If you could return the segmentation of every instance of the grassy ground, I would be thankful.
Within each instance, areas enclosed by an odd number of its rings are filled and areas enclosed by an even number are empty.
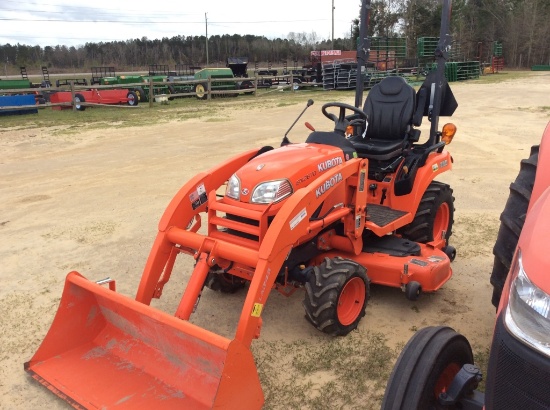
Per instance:
[[[222,121],[228,118],[227,113],[233,110],[261,109],[298,104],[302,104],[310,98],[320,102],[325,102],[353,95],[353,91],[332,92],[326,93],[319,89],[311,89],[298,92],[270,90],[259,90],[257,96],[245,95],[240,95],[236,98],[216,98],[209,101],[204,101],[193,98],[185,98],[175,99],[164,105],[156,103],[150,109],[148,103],[144,103],[134,108],[100,107],[74,112],[70,109],[61,110],[54,110],[47,108],[39,110],[38,115],[12,116],[3,117],[2,121],[5,128],[28,129],[65,126],[63,132],[77,132],[81,129],[121,128],[135,126],[149,126],[154,124],[198,118],[207,121]]]
[[[355,331],[345,337],[328,338],[321,344],[299,341],[291,343],[258,341],[252,346],[266,400],[265,409],[320,409],[369,409],[379,408],[386,382],[391,372],[392,365],[400,349],[393,350],[388,347],[384,335],[377,333],[368,333]]]

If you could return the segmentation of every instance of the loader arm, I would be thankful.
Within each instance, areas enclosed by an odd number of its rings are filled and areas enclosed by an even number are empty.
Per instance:
[[[159,285],[159,279],[164,272],[165,276],[169,277],[177,253],[174,249],[174,242],[169,240],[166,232],[171,228],[185,229],[195,216],[206,210],[207,202],[204,196],[207,192],[214,191],[227,181],[230,176],[259,152],[258,150],[251,150],[235,157],[205,172],[198,174],[184,185],[174,197],[163,214],[158,226],[159,230],[143,272],[136,296],[137,301],[149,305],[153,297],[160,297],[164,282]]]

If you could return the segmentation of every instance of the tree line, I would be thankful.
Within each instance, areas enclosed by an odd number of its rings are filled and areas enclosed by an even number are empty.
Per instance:
[[[208,38],[208,56],[205,36],[188,36],[180,35],[169,38],[155,39],[146,38],[94,43],[88,42],[79,47],[60,45],[42,47],[19,44],[0,44],[0,60],[6,68],[16,69],[20,66],[35,67],[45,66],[55,69],[81,69],[87,71],[90,66],[114,66],[119,70],[146,67],[150,64],[178,64],[204,66],[208,58],[210,65],[224,65],[228,57],[248,57],[251,65],[256,61],[263,67],[270,61],[276,67],[283,61],[301,66],[309,61],[310,51],[333,49],[352,50],[356,48],[358,32],[358,19],[351,22],[350,35],[333,41],[319,39],[315,33],[290,32],[286,38],[269,39],[263,36],[251,35],[213,35]],[[489,62],[492,54],[492,46],[495,41],[501,43],[506,66],[516,68],[529,67],[536,64],[550,64],[550,24],[550,2],[546,0],[453,0],[451,31],[455,58],[459,60]],[[404,37],[407,41],[407,53],[409,58],[415,58],[417,39],[421,37],[435,37],[439,35],[441,0],[372,0],[369,35],[379,37]]]

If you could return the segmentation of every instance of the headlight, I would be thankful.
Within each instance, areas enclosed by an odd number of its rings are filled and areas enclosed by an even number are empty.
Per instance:
[[[279,201],[288,196],[292,194],[292,186],[288,180],[284,179],[284,180],[271,181],[263,183],[257,186],[254,190],[251,199],[251,203],[261,203],[265,204]]]
[[[517,338],[523,342],[531,346],[540,352],[550,357],[550,340],[548,336],[550,333],[550,296],[532,283],[524,270],[522,262],[521,252],[518,249],[517,261],[513,270],[510,274],[518,275],[513,280],[511,285],[510,292],[509,304],[506,309],[505,322],[509,331]]]
[[[226,190],[226,196],[227,196],[233,199],[238,200],[240,199],[240,181],[237,176],[234,174],[229,178]]]

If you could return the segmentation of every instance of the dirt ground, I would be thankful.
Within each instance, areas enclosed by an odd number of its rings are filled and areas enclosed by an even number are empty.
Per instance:
[[[265,145],[277,146],[286,130],[302,109],[302,105],[279,106],[266,109],[254,108],[255,101],[248,98],[246,111],[234,110],[222,121],[207,118],[158,124],[148,127],[100,129],[73,134],[50,128],[30,129],[2,129],[0,118],[0,308],[0,409],[66,408],[70,407],[26,376],[23,368],[43,339],[57,309],[65,276],[72,269],[92,280],[113,276],[121,293],[134,296],[160,217],[171,198],[190,177],[244,150]],[[451,120],[459,127],[455,140],[448,148],[454,159],[453,171],[440,177],[454,189],[456,213],[451,244],[456,247],[458,256],[452,264],[454,275],[440,291],[410,303],[398,289],[374,287],[366,315],[358,327],[361,333],[378,332],[384,335],[388,346],[397,347],[406,342],[416,329],[428,325],[446,324],[466,334],[477,351],[486,351],[492,333],[494,310],[490,303],[491,287],[488,280],[492,264],[492,249],[510,183],[517,175],[520,160],[528,156],[530,146],[538,143],[550,116],[550,73],[539,72],[521,80],[484,84],[475,81],[451,84],[460,107]],[[264,322],[260,343],[322,343],[326,339],[305,321],[301,304],[303,293],[298,292],[288,299],[273,291],[263,315]],[[205,292],[193,321],[224,335],[231,335],[240,312],[243,296]],[[179,263],[162,299],[152,304],[169,312],[174,312],[191,269],[191,262]],[[300,124],[307,120],[320,129],[329,129],[331,124],[322,115],[317,104],[310,108],[289,136],[295,142],[304,141],[308,131]],[[353,97],[346,97],[342,102],[353,103]]]

